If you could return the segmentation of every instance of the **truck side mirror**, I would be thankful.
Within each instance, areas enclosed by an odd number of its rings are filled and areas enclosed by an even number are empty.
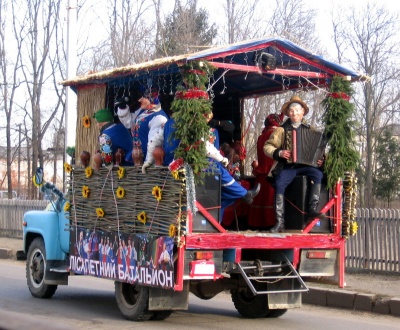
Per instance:
[[[36,172],[34,178],[33,177],[33,182],[37,188],[43,184],[43,169],[40,167],[39,166],[36,170]]]

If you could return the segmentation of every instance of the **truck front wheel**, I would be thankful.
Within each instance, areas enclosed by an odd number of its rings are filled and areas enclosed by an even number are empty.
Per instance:
[[[35,238],[29,247],[27,255],[26,268],[26,274],[28,287],[31,293],[34,297],[43,298],[51,298],[57,290],[57,285],[50,285],[44,284],[44,281],[46,269],[46,255],[44,243],[42,238]]]
[[[153,315],[153,313],[148,311],[149,290],[148,287],[116,281],[115,284],[115,295],[118,306],[122,314],[126,319],[134,321],[142,321],[149,320]]]

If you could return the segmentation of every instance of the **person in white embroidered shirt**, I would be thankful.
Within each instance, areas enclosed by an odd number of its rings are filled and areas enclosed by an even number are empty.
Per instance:
[[[164,126],[168,118],[164,111],[162,110],[157,91],[153,90],[146,90],[143,95],[139,100],[140,104],[140,108],[133,113],[130,112],[126,99],[118,104],[118,109],[117,113],[120,120],[126,128],[129,124],[133,140],[133,147],[141,147],[144,157],[144,162],[142,166],[142,172],[146,174],[146,169],[154,163],[153,150],[158,146],[163,146],[164,136]],[[132,158],[132,154],[128,154],[126,158]],[[124,110],[121,106],[125,106]]]

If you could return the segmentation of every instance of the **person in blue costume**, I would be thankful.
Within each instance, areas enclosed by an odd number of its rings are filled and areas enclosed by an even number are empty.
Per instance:
[[[103,158],[108,156],[112,157],[117,151],[118,149],[122,149],[126,155],[131,154],[132,150],[132,138],[129,132],[122,124],[114,122],[114,117],[112,113],[109,109],[106,108],[96,111],[93,116],[96,119],[100,132],[99,138],[98,138],[100,146],[100,151]],[[128,160],[127,162],[126,160],[120,165],[133,165],[133,162]]]
[[[236,181],[226,168],[230,161],[226,157],[222,156],[219,150],[219,139],[218,130],[214,128],[210,128],[209,133],[209,137],[206,141],[206,149],[207,155],[211,161],[210,168],[216,167],[221,176],[221,220],[222,218],[224,209],[228,206],[234,203],[237,199],[242,198],[247,204],[251,204],[254,197],[260,192],[260,185],[258,184],[250,190],[247,190]],[[212,119],[212,113],[207,119],[208,121]]]
[[[163,148],[165,153],[164,158],[163,165],[168,166],[174,159],[174,152],[178,146],[180,141],[177,139],[175,139],[173,134],[175,131],[175,121],[173,118],[169,118],[165,124],[164,129],[164,137]]]
[[[145,91],[143,95],[139,100],[140,104],[140,108],[133,113],[129,114],[129,118],[131,127],[131,132],[133,140],[133,146],[140,146],[144,156],[144,162],[142,166],[142,172],[145,173],[147,168],[154,164],[154,159],[153,152],[156,146],[163,146],[164,138],[164,126],[168,118],[166,114],[162,109],[159,101],[157,92]],[[122,116],[127,115],[119,107],[118,111],[118,115],[125,126],[128,125],[127,118]],[[131,153],[125,157],[131,159],[132,155]],[[125,111],[129,112],[129,108],[127,105]]]
[[[247,190],[243,187],[234,179],[226,168],[229,162],[227,158],[222,156],[219,150],[219,139],[218,130],[211,127],[209,131],[209,136],[205,139],[207,156],[210,161],[210,165],[207,171],[215,171],[221,173],[221,218],[222,220],[223,209],[234,203],[238,198],[242,198],[246,203],[251,204],[254,198],[258,193],[260,189],[260,184],[256,185],[253,189]],[[165,125],[164,136],[164,143],[163,147],[165,152],[164,165],[168,165],[174,160],[174,151],[179,144],[179,140],[175,140],[173,137],[173,133],[175,129],[174,125],[174,121],[171,117]],[[207,119],[208,121],[212,119],[212,113]]]

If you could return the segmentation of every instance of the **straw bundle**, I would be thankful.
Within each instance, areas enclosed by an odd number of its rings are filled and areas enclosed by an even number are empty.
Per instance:
[[[99,130],[93,117],[94,112],[105,107],[105,101],[106,85],[93,85],[78,89],[78,112],[77,116],[76,139],[75,154],[78,166],[79,164],[79,158],[83,150],[84,151],[89,151],[93,156],[98,147],[98,140]],[[92,122],[89,128],[85,128],[82,121],[84,116],[88,116]]]

